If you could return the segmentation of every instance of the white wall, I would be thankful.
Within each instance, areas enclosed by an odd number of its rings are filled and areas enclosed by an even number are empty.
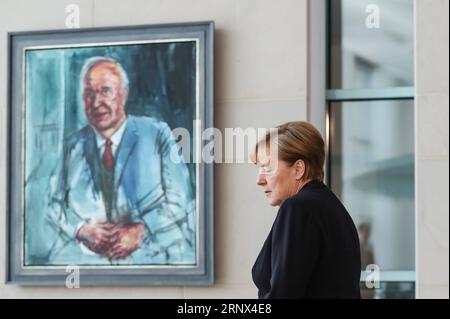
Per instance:
[[[6,32],[11,31],[65,28],[65,6],[74,2],[81,7],[81,27],[94,27],[212,20],[216,22],[215,47],[215,126],[222,130],[226,127],[270,127],[291,120],[306,120],[307,65],[307,0],[136,0],[132,1],[110,0],[1,0],[0,5],[0,152],[0,225],[1,233],[5,231],[6,167],[6,78]],[[251,281],[251,268],[273,221],[276,211],[266,205],[263,195],[255,186],[256,172],[250,164],[218,164],[215,169],[215,239],[216,285],[212,287],[103,287],[72,289],[49,287],[22,287],[4,284],[5,272],[5,235],[0,237],[0,298],[79,298],[228,298],[255,298],[257,292]]]
[[[417,235],[416,253],[417,263],[417,298],[449,298],[449,0],[416,0],[416,113],[416,171]]]

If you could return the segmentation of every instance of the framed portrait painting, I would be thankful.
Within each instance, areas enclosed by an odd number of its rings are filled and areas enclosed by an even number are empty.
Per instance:
[[[212,22],[192,23],[9,33],[8,144],[8,237],[7,282],[25,285],[67,285],[68,276],[76,275],[80,285],[208,285],[213,283],[213,164],[204,163],[198,158],[202,147],[201,131],[213,125],[213,38],[214,26]]]

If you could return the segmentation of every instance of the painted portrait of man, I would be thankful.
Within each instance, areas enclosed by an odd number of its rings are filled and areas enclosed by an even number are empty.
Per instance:
[[[188,128],[194,116],[195,89],[190,80],[195,80],[194,63],[195,46],[191,43],[129,46],[31,51],[28,56],[27,117],[33,123],[41,122],[28,134],[27,159],[28,178],[26,188],[25,237],[25,265],[42,265],[191,265],[196,263],[195,168],[183,160],[171,129],[180,125]],[[180,69],[177,65],[179,59],[190,62]],[[37,108],[37,102],[45,105]]]

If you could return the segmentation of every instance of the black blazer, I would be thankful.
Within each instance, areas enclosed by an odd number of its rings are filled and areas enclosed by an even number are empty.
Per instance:
[[[282,204],[270,232],[252,269],[253,280],[259,290],[258,294],[259,298],[360,298],[359,284],[361,268],[359,238],[354,223],[343,205],[327,186],[319,181],[315,180],[308,183],[295,195],[285,200]]]

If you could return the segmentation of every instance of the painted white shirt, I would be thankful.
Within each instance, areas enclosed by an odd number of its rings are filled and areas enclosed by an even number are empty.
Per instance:
[[[119,128],[110,138],[112,142],[111,149],[112,147],[112,153],[114,158],[116,157],[116,153],[121,141],[126,127],[127,119],[126,119]],[[107,139],[102,136],[99,134],[94,130],[96,137],[97,148],[99,153],[99,158],[102,159],[103,157],[104,152],[105,148],[105,144]]]

